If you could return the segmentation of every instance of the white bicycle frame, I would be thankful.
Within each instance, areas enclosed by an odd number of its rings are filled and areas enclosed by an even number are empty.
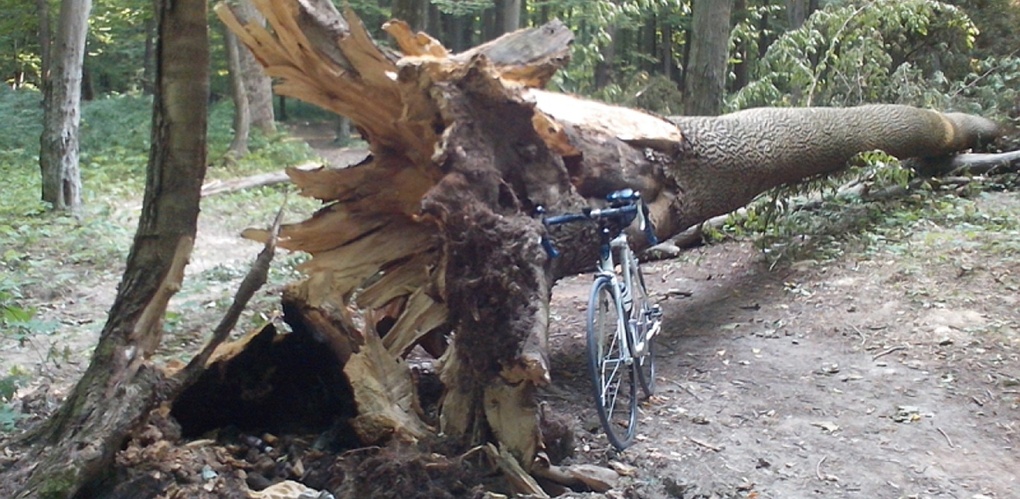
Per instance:
[[[609,242],[609,251],[601,255],[595,277],[605,276],[610,280],[612,292],[616,306],[618,317],[625,318],[627,322],[626,326],[636,333],[638,327],[644,327],[643,322],[648,318],[635,316],[633,306],[634,286],[642,284],[635,281],[636,257],[630,247],[626,233],[622,232]],[[644,338],[635,345],[636,352],[631,352],[630,342],[626,338],[627,331],[620,328],[624,327],[624,321],[618,321],[616,333],[618,340],[622,340],[621,352],[625,363],[629,365],[637,357],[643,355],[647,345],[661,328],[660,324],[648,331]],[[614,250],[619,251],[621,272],[615,272]],[[631,308],[629,312],[625,310],[624,290],[630,296]]]
[[[626,233],[624,231],[609,242],[609,250],[600,255],[598,269],[595,274],[596,278],[604,276],[609,279],[618,317],[623,318],[629,318],[624,308],[623,284],[627,285],[626,291],[633,297],[634,276],[632,272],[634,255],[630,247]],[[627,339],[624,320],[618,320],[615,334],[621,346],[622,359],[626,366],[632,364],[635,356],[630,350],[630,343]],[[618,250],[620,254],[622,273],[615,272],[614,250]],[[632,321],[634,319],[624,319]]]

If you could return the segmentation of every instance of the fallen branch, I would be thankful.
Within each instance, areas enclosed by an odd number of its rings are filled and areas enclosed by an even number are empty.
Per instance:
[[[904,345],[899,345],[897,346],[891,347],[878,353],[872,356],[874,361],[882,357],[901,350],[904,350],[908,347]]]
[[[960,154],[952,156],[909,161],[904,163],[924,174],[931,176],[960,175],[978,175],[1014,172],[1020,171],[1020,151],[1012,151],[1003,153],[976,153]]]
[[[235,294],[233,301],[214,331],[212,336],[201,352],[192,359],[187,366],[177,373],[171,380],[173,391],[177,393],[194,383],[204,370],[207,362],[219,345],[223,343],[236,325],[240,316],[253,296],[267,281],[270,264],[275,254],[276,245],[286,202],[286,198],[277,213],[270,231],[270,236],[238,288]]]
[[[950,438],[945,431],[940,428],[936,427],[936,430],[946,439],[947,443],[950,448],[954,448],[953,442],[952,442]]]
[[[706,448],[716,452],[719,452],[723,450],[723,448],[695,438],[688,436],[688,440],[698,445]]]
[[[244,177],[227,180],[213,180],[204,184],[201,190],[201,194],[202,198],[214,195],[227,193],[259,187],[281,184],[290,182],[290,176],[284,171],[251,175]],[[293,168],[304,171],[311,171],[322,167],[322,163],[311,161],[294,166]]]

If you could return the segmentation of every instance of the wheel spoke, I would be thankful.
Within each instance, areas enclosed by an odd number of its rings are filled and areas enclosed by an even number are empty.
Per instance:
[[[612,445],[621,450],[628,445],[633,437],[636,419],[636,378],[633,371],[635,365],[626,357],[627,341],[624,335],[623,321],[616,303],[609,279],[599,278],[595,284],[589,305],[588,338],[589,370],[592,378],[599,417]]]

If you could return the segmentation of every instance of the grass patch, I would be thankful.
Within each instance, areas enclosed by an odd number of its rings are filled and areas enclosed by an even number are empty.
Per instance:
[[[962,193],[949,189],[916,189],[905,196],[885,201],[866,201],[856,197],[830,198],[808,210],[796,210],[779,207],[779,213],[762,214],[776,206],[761,206],[772,202],[764,198],[749,209],[746,216],[732,217],[720,231],[709,234],[710,241],[730,238],[751,239],[775,265],[809,259],[824,262],[835,260],[848,253],[871,255],[878,253],[906,256],[933,249],[925,244],[948,239],[945,243],[983,251],[1004,257],[1020,255],[1020,220],[1015,215],[1016,206],[982,202],[984,197],[993,195],[1000,185],[994,179],[990,185],[975,185]]]
[[[106,305],[87,308],[99,296],[111,299],[133,239],[144,189],[149,150],[152,105],[151,97],[139,95],[115,95],[83,103],[80,145],[84,208],[78,217],[52,212],[39,200],[41,188],[38,153],[42,119],[41,96],[38,92],[0,90],[0,113],[5,119],[5,133],[0,135],[0,172],[7,182],[0,204],[0,341],[25,347],[35,337],[57,335],[52,341],[63,341],[64,333],[81,335],[101,327]],[[306,144],[283,133],[266,135],[254,129],[250,141],[251,154],[237,161],[222,161],[232,136],[230,102],[216,104],[210,113],[208,137],[210,164],[206,179],[225,179],[273,171],[312,159],[315,155]],[[244,227],[268,225],[286,196],[289,222],[301,219],[317,207],[319,203],[287,194],[289,186],[281,185],[218,195],[203,199],[200,223],[211,222],[215,229],[235,238]],[[168,341],[172,341],[176,324],[191,325],[197,334],[211,331],[223,310],[208,305],[228,300],[260,248],[250,243],[242,251],[250,250],[251,258],[233,265],[227,264],[188,276],[181,294],[185,298],[192,289],[213,288],[216,298],[186,303],[186,308],[175,311],[167,322]],[[294,279],[292,256],[280,254],[270,277],[278,282]],[[13,423],[15,416],[6,405],[0,406],[0,426]],[[267,293],[254,303],[266,310],[279,304]],[[0,372],[21,369],[14,360],[4,359]],[[0,385],[23,382],[22,378],[0,378]],[[67,312],[77,306],[78,319],[66,320]],[[79,323],[83,314],[90,315],[86,324]],[[252,322],[263,312],[251,312]]]

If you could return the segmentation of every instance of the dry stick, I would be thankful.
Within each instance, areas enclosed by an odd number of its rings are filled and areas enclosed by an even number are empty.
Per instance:
[[[826,460],[827,456],[823,456],[818,462],[816,465],[816,477],[821,481],[826,481],[826,477],[823,476],[820,470],[821,464]]]
[[[709,449],[716,452],[720,452],[722,449],[722,447],[717,446],[690,436],[688,436],[687,439],[696,444]]]
[[[877,359],[895,352],[897,351],[904,350],[908,347],[904,345],[899,345],[887,349],[880,352],[874,355],[873,356],[873,360],[877,360]]]
[[[235,326],[240,316],[253,296],[267,281],[270,264],[274,256],[284,210],[287,201],[286,196],[275,218],[268,239],[235,293],[233,301],[214,331],[212,337],[200,353],[193,358],[186,367],[179,372],[173,379],[173,385],[176,390],[181,390],[191,385],[202,371],[214,351],[229,335]]]
[[[938,427],[936,427],[936,430],[946,439],[947,443],[950,448],[954,448],[954,444],[952,442],[950,438],[946,433],[945,431]]]

